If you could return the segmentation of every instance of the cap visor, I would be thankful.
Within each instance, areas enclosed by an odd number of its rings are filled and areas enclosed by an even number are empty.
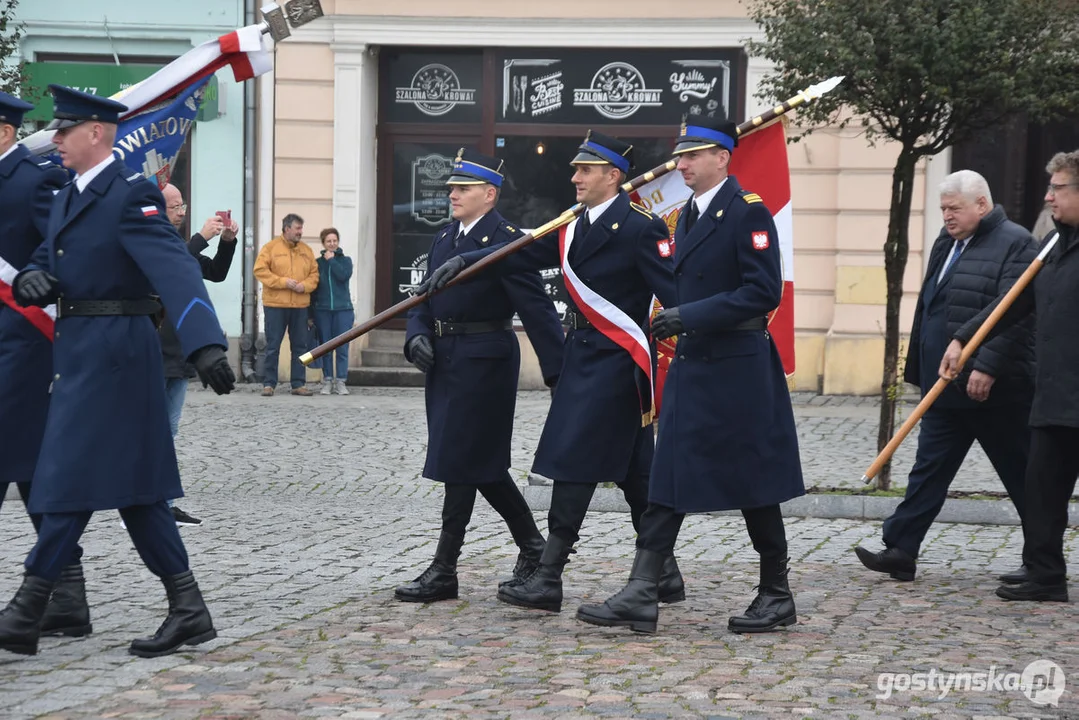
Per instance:
[[[473,185],[490,184],[488,181],[465,175],[456,174],[451,176],[446,180],[446,185]]]
[[[677,155],[692,151],[720,147],[718,144],[711,142],[693,140],[695,141],[686,141],[677,143],[672,154]]]
[[[76,120],[55,118],[43,129],[48,130],[56,130],[68,128],[79,124],[84,121]]]
[[[611,164],[609,161],[594,154],[586,151],[581,150],[570,162],[571,165],[590,165]]]

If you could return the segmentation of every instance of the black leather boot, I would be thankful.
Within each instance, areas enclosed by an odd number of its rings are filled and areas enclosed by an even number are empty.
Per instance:
[[[519,552],[512,577],[499,583],[499,589],[508,585],[518,585],[533,573],[538,566],[545,546],[545,541],[538,529],[531,513],[527,513],[517,517],[507,520],[507,524],[516,543],[519,548]]]
[[[569,556],[573,551],[572,544],[552,534],[546,542],[538,567],[528,578],[518,585],[507,585],[500,588],[497,595],[498,600],[516,606],[553,612],[560,612],[563,597],[561,577]]]
[[[761,558],[760,583],[757,596],[743,615],[729,618],[728,628],[734,633],[760,633],[773,631],[779,628],[792,625],[797,622],[795,605],[788,583],[788,559],[771,559]]]
[[[595,625],[612,627],[617,626],[628,626],[635,632],[655,633],[658,625],[659,581],[660,575],[666,564],[664,556],[653,551],[638,549],[627,585],[619,592],[601,604],[584,604],[578,608],[577,619]]]
[[[41,635],[61,635],[71,637],[83,637],[92,633],[89,608],[86,597],[84,573],[81,564],[77,563],[64,567],[61,575],[55,586],[45,612],[41,627]]]
[[[659,602],[666,604],[681,602],[686,599],[684,581],[673,554],[666,557],[663,562],[659,583]]]
[[[35,655],[37,651],[41,624],[54,583],[27,574],[15,595],[4,610],[0,612],[0,649],[24,655]]]
[[[894,579],[902,581],[913,581],[916,573],[916,560],[906,552],[894,547],[875,553],[859,546],[855,548],[856,555],[865,567],[876,572],[887,573]]]
[[[411,582],[395,589],[395,599],[407,602],[431,602],[458,598],[458,581],[456,573],[457,562],[464,539],[463,537],[455,536],[443,531],[440,535],[433,562],[421,575]]]
[[[134,639],[129,649],[130,653],[140,657],[151,658],[171,654],[185,645],[196,645],[216,638],[217,634],[210,615],[192,572],[189,570],[180,574],[161,578],[167,593],[169,608],[168,615],[153,637]]]

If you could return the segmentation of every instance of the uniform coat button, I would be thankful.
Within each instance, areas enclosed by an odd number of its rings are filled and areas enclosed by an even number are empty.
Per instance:
[[[682,354],[677,357],[681,360],[685,360],[686,359],[684,354]]]
[[[64,254],[64,252],[62,249],[58,249],[57,252],[57,256],[61,256],[61,258]]]
[[[54,375],[54,381],[59,380],[61,376],[60,375],[59,373],[58,373]]]

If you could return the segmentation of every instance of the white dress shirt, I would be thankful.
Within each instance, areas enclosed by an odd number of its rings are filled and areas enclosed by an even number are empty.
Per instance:
[[[711,189],[693,198],[698,211],[698,217],[703,217],[712,201],[726,182],[728,178],[724,178],[720,183]]]
[[[77,190],[81,193],[95,177],[101,173],[107,166],[116,159],[111,153],[107,158],[83,174],[76,175],[74,180]]]
[[[20,144],[16,143],[6,151],[0,155],[0,162],[9,155],[14,152],[19,145]]]
[[[587,212],[590,225],[595,223],[598,218],[610,207],[618,196],[617,193],[616,195],[604,202],[594,207],[588,208]]]

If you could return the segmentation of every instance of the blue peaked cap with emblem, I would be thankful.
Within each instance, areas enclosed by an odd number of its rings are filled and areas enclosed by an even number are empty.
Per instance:
[[[690,116],[684,120],[672,154],[676,155],[697,150],[718,147],[731,151],[737,146],[738,129],[735,123],[721,117]]]
[[[590,130],[584,141],[578,148],[578,153],[571,162],[571,165],[600,164],[610,164],[627,174],[633,166],[633,146],[621,140]]]
[[[19,127],[23,121],[23,115],[34,108],[34,105],[30,104],[4,92],[0,92],[0,123],[4,123]]]
[[[54,130],[66,128],[88,121],[117,124],[120,114],[128,110],[126,105],[110,99],[83,92],[72,88],[51,83],[48,87],[53,96],[54,102],[53,120],[46,126],[46,130]]]
[[[450,177],[446,181],[446,185],[467,185],[490,184],[496,187],[501,187],[503,179],[502,169],[503,161],[494,157],[488,156],[461,147],[455,160]]]

